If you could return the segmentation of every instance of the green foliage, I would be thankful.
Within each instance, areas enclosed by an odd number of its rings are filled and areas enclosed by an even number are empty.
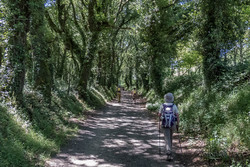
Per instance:
[[[58,151],[58,146],[54,143],[55,142],[45,138],[42,134],[36,132],[30,128],[23,122],[18,121],[17,118],[12,115],[4,108],[0,107],[0,113],[1,117],[0,118],[1,122],[0,131],[1,129],[0,138],[0,148],[1,146],[0,155],[0,167],[9,166],[35,166],[35,162],[40,159],[44,155],[48,155],[52,152]]]
[[[180,126],[182,131],[187,135],[192,135],[190,136],[198,135],[202,136],[207,142],[205,153],[205,158],[210,161],[222,161],[223,163],[230,164],[234,156],[232,153],[237,149],[237,153],[249,152],[250,144],[250,131],[248,127],[250,126],[249,117],[249,107],[250,109],[249,101],[250,97],[249,76],[249,61],[228,68],[217,82],[208,92],[203,83],[202,75],[193,72],[188,75],[183,75],[172,77],[166,77],[162,88],[164,93],[170,92],[174,93],[175,99],[175,103],[177,104],[180,111]],[[157,96],[154,91],[149,91],[147,97],[150,103],[147,104],[147,108],[156,112],[157,108],[154,104],[161,103],[163,98]],[[236,160],[239,161],[246,162],[246,157],[242,155],[241,160]]]
[[[11,166],[32,166],[43,165],[44,158],[47,158],[58,151],[60,146],[77,132],[77,126],[69,120],[74,117],[83,117],[83,114],[86,109],[83,107],[83,103],[77,99],[75,95],[68,95],[64,92],[58,90],[53,93],[52,101],[51,105],[47,105],[41,95],[33,91],[25,92],[26,105],[26,109],[20,109],[10,108],[6,109],[0,106],[0,148],[1,146],[0,155],[0,167]],[[28,122],[26,118],[26,110],[32,111],[32,122]],[[10,112],[15,113],[13,116]]]
[[[170,92],[174,93],[178,100],[175,100],[179,103],[181,102],[190,95],[191,92],[201,85],[202,77],[201,75],[193,73],[195,74],[191,75],[181,75],[181,76],[165,78],[165,80],[162,88],[164,93]]]
[[[54,92],[53,101],[55,104],[55,105],[63,107],[66,111],[70,111],[69,115],[70,114],[74,114],[70,116],[73,117],[77,116],[77,117],[82,115],[82,113],[87,109],[83,108],[83,107],[80,101],[76,97],[75,95],[71,93],[72,94],[67,95],[64,91],[58,90]],[[62,116],[64,116],[63,114]]]
[[[88,99],[85,99],[86,103],[94,108],[98,108],[102,107],[105,103],[105,100],[103,96],[94,89],[90,89],[92,90],[88,91]]]
[[[155,93],[156,92],[152,89],[149,91],[148,91],[145,97],[146,97],[148,102],[153,103],[154,103],[159,99],[161,98]]]
[[[205,158],[209,160],[210,161],[212,160],[223,159],[224,162],[229,161],[229,156],[225,148],[223,147],[225,143],[225,140],[223,138],[219,138],[219,137],[215,135],[216,136],[207,139],[207,143],[205,153]]]
[[[203,71],[206,89],[210,90],[211,86],[218,81],[222,74],[225,69],[225,67],[222,62],[221,53],[225,50],[229,50],[236,46],[236,41],[238,40],[242,42],[242,38],[247,30],[247,27],[241,26],[249,21],[242,21],[243,17],[239,17],[238,12],[244,6],[244,2],[232,1],[228,1],[220,0],[222,1],[205,0],[207,1],[202,0],[200,4],[201,10],[200,20],[199,23],[201,28],[199,30],[199,41],[201,45],[202,49],[201,48],[201,53],[203,57]]]
[[[236,92],[230,93],[228,99],[227,98],[223,104],[224,108],[223,112],[226,112],[227,114],[226,116],[228,120],[228,125],[224,126],[221,131],[230,143],[235,144],[236,144],[239,149],[242,146],[246,146],[249,150],[250,146],[250,131],[248,127],[250,126],[249,113],[250,103],[249,105],[250,93],[250,88],[249,84],[244,86],[240,87],[238,91]]]
[[[98,92],[98,94],[104,96],[101,98],[103,98],[107,101],[109,101],[115,98],[116,96],[116,89],[114,88],[110,89],[110,90],[105,87],[99,86],[98,85],[95,89],[92,88],[93,91],[94,89],[97,94]]]
[[[243,162],[245,163],[237,162],[234,160],[233,160],[231,165],[229,166],[232,167],[250,167],[249,161]]]
[[[134,87],[142,89],[148,100],[147,109],[155,111],[163,101],[163,95],[169,91],[175,94],[175,102],[181,110],[181,122],[183,131],[187,134],[201,134],[207,138],[207,155],[214,158],[223,158],[219,153],[234,145],[240,149],[249,148],[249,101],[249,86],[244,84],[249,83],[249,14],[250,8],[246,1],[216,1],[212,0],[184,1],[149,0],[139,1],[101,0],[91,1],[87,4],[83,1],[56,1],[45,7],[43,1],[31,0],[24,1],[2,0],[0,4],[0,26],[1,36],[0,47],[8,47],[6,55],[0,54],[1,96],[5,96],[5,103],[9,102],[13,93],[17,101],[23,101],[22,108],[18,110],[21,121],[16,121],[14,116],[9,114],[10,106],[2,114],[1,121],[14,119],[8,124],[0,122],[1,135],[5,133],[7,139],[0,137],[0,142],[6,145],[1,151],[0,162],[5,166],[18,166],[17,162],[9,160],[16,156],[22,166],[27,164],[34,165],[41,158],[34,155],[47,156],[58,149],[59,145],[75,132],[76,128],[69,120],[73,117],[81,117],[85,110],[100,107],[108,100],[112,100],[116,95],[116,86],[120,83],[130,88]],[[26,128],[21,128],[28,116],[31,121]],[[34,86],[42,92],[43,96],[38,92],[26,87]],[[199,72],[199,68],[203,68],[203,74],[198,74],[191,71]],[[210,89],[204,89],[203,81],[208,85]],[[8,150],[18,150],[12,156]],[[85,99],[79,100],[78,94]],[[23,89],[27,89],[23,97]],[[3,123],[8,128],[2,128]],[[25,143],[24,138],[31,144]]]
[[[155,104],[151,103],[147,103],[146,106],[147,110],[152,111],[158,111],[160,107],[160,104],[158,103],[153,103]]]
[[[164,101],[163,96],[162,98],[157,95],[153,89],[151,89],[145,96],[147,99],[146,107],[147,109],[148,110],[152,112],[158,112],[159,109],[161,104],[165,102]]]
[[[230,92],[225,92],[219,91],[215,89],[212,92],[208,93],[201,87],[193,91],[188,98],[187,98],[178,106],[181,111],[181,126],[183,131],[187,134],[202,134],[207,140],[207,152],[206,157],[213,160],[220,159],[224,161],[228,161],[228,152],[231,152],[230,148],[235,147],[242,151],[249,150],[250,146],[249,140],[250,132],[249,128],[250,124],[249,117],[249,111],[250,87],[248,84],[244,84]]]
[[[220,82],[219,82],[215,85],[216,89],[219,89],[225,91],[231,91],[235,89],[237,87],[244,83],[249,79],[250,75],[250,61],[245,61],[247,62],[241,63],[239,64],[229,68],[225,71],[222,77],[220,77]]]
[[[32,166],[43,166],[44,160],[59,151],[59,149],[67,140],[75,135],[77,131],[77,125],[70,120],[73,118],[84,119],[84,114],[86,110],[103,106],[107,96],[110,100],[114,95],[114,91],[109,90],[106,88],[98,88],[102,91],[100,92],[93,88],[88,93],[89,97],[89,101],[85,101],[79,100],[75,94],[71,93],[67,94],[65,90],[65,85],[57,83],[57,84],[61,85],[61,90],[57,89],[52,92],[51,104],[47,104],[44,98],[38,91],[33,91],[27,86],[24,93],[25,95],[25,108],[21,108],[17,109],[10,106],[10,102],[8,107],[4,108],[0,105],[0,167],[11,166],[29,167]],[[27,121],[28,113],[32,113],[32,121]]]

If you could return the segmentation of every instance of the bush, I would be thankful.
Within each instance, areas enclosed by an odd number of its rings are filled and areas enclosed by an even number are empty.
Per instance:
[[[147,103],[146,106],[147,110],[151,111],[155,111],[159,110],[160,104],[161,103],[157,103],[151,104],[153,103]]]
[[[156,103],[154,102],[161,100],[159,99],[164,99],[162,98],[161,98],[157,95],[153,89],[151,89],[146,95],[147,101],[150,103]]]
[[[233,144],[238,143],[238,147],[243,145],[249,149],[250,149],[250,128],[249,130],[250,124],[250,119],[249,121],[250,112],[249,114],[250,105],[249,101],[250,97],[250,85],[245,85],[247,86],[242,86],[239,91],[233,92],[229,94],[228,98],[222,106],[227,114],[226,116],[228,119],[228,124],[221,130],[223,135],[229,140],[231,144]]]
[[[227,152],[232,148],[237,148],[238,151],[249,151],[250,145],[250,132],[249,111],[250,105],[249,101],[250,97],[250,86],[246,84],[236,88],[231,92],[227,92],[219,91],[215,89],[208,93],[201,87],[192,92],[189,97],[184,100],[180,105],[179,108],[181,111],[180,118],[181,122],[180,122],[185,134],[194,135],[201,134],[208,140],[207,145],[207,159],[221,159],[224,161],[228,161],[228,157]]]
[[[166,78],[164,82],[163,89],[164,94],[168,92],[171,92],[175,94],[175,98],[178,99],[178,102],[181,102],[190,95],[190,93],[194,91],[197,87],[201,86],[202,80],[202,76],[198,74],[195,74],[191,75],[184,75],[170,78]]]
[[[239,162],[237,162],[234,160],[233,160],[231,165],[229,166],[232,167],[249,167],[250,165],[248,159],[247,161],[243,163]]]
[[[41,155],[48,155],[52,152],[58,151],[58,148],[53,141],[46,139],[43,135],[39,133],[35,133],[33,129],[28,127],[24,128],[22,127],[26,124],[24,122],[20,122],[20,119],[17,120],[17,118],[10,114],[7,110],[0,106],[0,120],[1,124],[0,129],[0,166],[2,167],[9,166],[13,166],[28,167],[36,165],[37,160],[39,160]]]
[[[72,94],[68,95],[63,91],[59,91],[53,92],[52,101],[50,105],[46,104],[43,100],[42,96],[37,92],[26,90],[25,93],[25,104],[26,108],[22,108],[17,109],[11,105],[5,106],[5,108],[0,105],[0,167],[11,166],[29,167],[36,166],[43,166],[44,159],[54,153],[58,152],[60,146],[68,139],[74,135],[77,131],[76,125],[70,122],[70,117],[78,117],[83,115],[83,111],[86,110],[81,102]],[[27,111],[28,109],[32,115],[32,121],[28,120]]]
[[[105,87],[100,86],[96,86],[94,89],[96,90],[94,91],[98,91],[97,93],[102,95],[105,100],[108,101],[109,101],[116,97],[116,88],[108,89]]]

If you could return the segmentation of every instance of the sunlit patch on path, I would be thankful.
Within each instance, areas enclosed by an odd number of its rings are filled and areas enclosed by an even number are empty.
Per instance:
[[[47,166],[54,167],[62,166],[71,167],[76,167],[80,166],[87,167],[147,167],[183,166],[177,161],[167,162],[165,155],[159,155],[159,145],[157,123],[149,119],[146,111],[143,105],[139,104],[133,104],[132,100],[129,94],[125,94],[122,99],[121,103],[110,102],[102,109],[96,112],[96,114],[85,122],[80,123],[79,132],[78,136],[69,142],[68,145],[63,148],[59,154],[47,162]],[[162,148],[163,146],[163,140],[160,141]]]

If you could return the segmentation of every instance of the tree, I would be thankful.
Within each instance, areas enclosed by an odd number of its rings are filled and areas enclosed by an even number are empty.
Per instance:
[[[225,66],[221,60],[222,51],[231,49],[234,45],[237,39],[237,35],[242,33],[238,23],[237,18],[235,14],[237,10],[239,4],[244,2],[239,2],[229,0],[225,0],[217,1],[209,0],[205,1],[201,0],[201,23],[200,40],[202,48],[201,52],[203,57],[203,71],[205,82],[206,90],[210,90],[212,84],[216,83],[220,78],[225,70]]]
[[[146,3],[145,8],[147,9],[145,15],[144,22],[141,22],[141,27],[145,27],[141,31],[141,41],[147,43],[145,50],[147,50],[147,56],[149,61],[150,77],[153,87],[157,94],[162,95],[165,93],[162,89],[163,81],[166,77],[170,77],[173,73],[173,68],[171,73],[165,72],[169,70],[175,63],[175,59],[177,56],[177,43],[182,40],[186,40],[193,28],[192,19],[190,12],[193,7],[194,2],[187,2],[179,3],[179,1],[172,1],[156,0],[158,1]]]
[[[36,1],[30,1],[30,8],[32,21],[31,22],[31,30],[30,34],[31,38],[31,45],[34,64],[35,64],[33,73],[35,82],[34,85],[35,88],[42,91],[44,97],[49,104],[51,100],[52,78],[51,69],[50,50],[48,44],[48,39],[46,39],[46,35],[48,30],[45,24],[45,12],[44,1],[42,0],[38,0],[40,1],[34,0]]]
[[[2,46],[1,45],[0,48],[0,68],[1,68],[3,57],[3,53],[4,55],[3,50]]]
[[[16,99],[17,103],[22,106],[23,104],[23,90],[25,78],[25,62],[27,54],[27,34],[29,31],[30,20],[29,1],[23,0],[9,0],[7,1],[3,0],[6,5],[8,12],[8,16],[7,20],[6,20],[10,29],[10,36],[8,42],[8,54],[10,61],[13,74],[11,86],[11,91]]]

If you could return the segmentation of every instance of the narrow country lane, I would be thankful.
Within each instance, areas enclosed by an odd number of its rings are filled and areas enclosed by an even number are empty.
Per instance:
[[[61,152],[45,164],[50,167],[112,167],[173,167],[184,166],[175,159],[172,162],[166,161],[166,155],[159,155],[159,142],[158,135],[159,135],[157,123],[153,121],[149,118],[147,113],[141,104],[133,104],[131,96],[128,92],[123,92],[122,103],[108,103],[107,106],[98,111],[93,117],[89,117],[86,122],[80,122],[79,132],[78,136],[70,141],[61,151]],[[163,153],[163,139],[160,143]],[[163,138],[163,134],[161,134],[161,139]],[[177,156],[178,152],[174,155]]]

